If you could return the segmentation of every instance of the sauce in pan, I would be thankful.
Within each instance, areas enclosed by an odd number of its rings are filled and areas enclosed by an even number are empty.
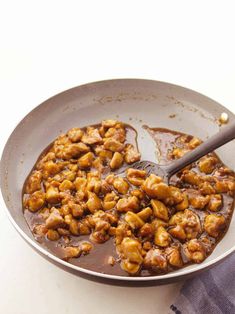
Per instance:
[[[234,173],[223,164],[216,154],[209,154],[172,177],[169,186],[161,182],[161,178],[131,169],[131,164],[141,159],[138,151],[136,131],[130,126],[114,120],[104,120],[101,124],[81,129],[75,128],[60,136],[41,154],[25,183],[23,190],[23,208],[25,218],[35,238],[53,254],[75,265],[102,273],[125,276],[148,276],[166,273],[193,263],[200,263],[209,255],[225,233],[229,225],[233,211],[235,184]],[[158,150],[159,164],[168,163],[181,156],[201,143],[196,137],[167,129],[144,127],[156,143],[156,151]],[[124,176],[117,175],[129,165],[129,169]]]

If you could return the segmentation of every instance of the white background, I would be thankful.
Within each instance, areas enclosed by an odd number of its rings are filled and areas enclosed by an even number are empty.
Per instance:
[[[65,89],[88,82],[112,78],[145,78],[166,81],[194,89],[213,98],[235,112],[235,54],[234,37],[235,23],[233,1],[120,1],[48,1],[8,1],[1,2],[0,17],[0,148],[1,152],[7,139],[18,122],[34,107],[49,97]],[[90,282],[66,273],[46,261],[25,244],[10,224],[3,210],[4,204],[1,198],[0,217],[0,313],[9,314],[79,313],[84,314],[109,313],[142,314],[169,313],[169,306],[179,292],[181,283],[158,287],[144,288],[129,288],[113,287]]]

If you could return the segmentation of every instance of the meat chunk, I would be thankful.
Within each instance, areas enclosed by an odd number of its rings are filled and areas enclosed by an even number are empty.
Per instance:
[[[230,178],[232,179],[228,179],[216,180],[215,189],[217,193],[219,193],[234,192],[235,190],[235,178]]]
[[[92,127],[88,127],[86,131],[86,133],[84,133],[81,139],[82,142],[89,145],[101,143],[103,142],[102,137],[101,137],[99,132],[98,129]]]
[[[143,261],[143,258],[141,254],[141,246],[140,242],[134,239],[127,237],[123,239],[119,248],[118,248],[121,255],[121,259],[122,259],[121,265],[122,269],[131,274],[135,274],[138,272]]]
[[[149,219],[153,212],[151,208],[149,207],[147,207],[143,209],[139,212],[136,214],[144,221],[145,221]]]
[[[138,189],[133,189],[135,190],[131,190],[130,193],[132,196],[136,196],[139,200],[143,200],[145,198],[145,194],[142,190]]]
[[[171,238],[169,233],[167,232],[163,226],[160,226],[155,233],[154,240],[155,245],[157,245],[161,247],[165,247],[169,246],[170,242],[171,242]]]
[[[64,259],[75,258],[79,257],[81,254],[81,250],[79,246],[68,246],[63,249],[64,255]]]
[[[67,180],[64,180],[59,186],[59,190],[61,191],[72,190],[74,189],[74,185],[71,181]]]
[[[61,196],[59,192],[58,188],[51,185],[50,185],[47,190],[46,193],[46,198],[47,202],[52,203],[50,204],[55,204],[60,202],[61,198]]]
[[[26,193],[31,194],[36,191],[39,190],[41,190],[42,174],[40,171],[35,170],[35,171],[31,172],[33,173],[29,176],[25,189]]]
[[[165,200],[171,196],[171,194],[170,187],[166,184],[162,182],[162,178],[159,177],[153,174],[151,174],[144,182],[142,186],[142,188],[146,193],[149,196],[153,198],[156,198],[160,200]]]
[[[200,145],[202,142],[199,138],[195,137],[194,137],[189,141],[188,145],[190,149],[193,149]]]
[[[101,214],[100,218],[99,215],[100,215],[98,211],[94,216],[93,214],[93,219],[95,227],[95,228],[90,237],[90,239],[94,242],[98,243],[102,243],[106,242],[109,238],[109,234],[110,224],[105,218],[101,212]]]
[[[207,233],[211,236],[215,238],[219,236],[223,232],[226,227],[225,218],[222,216],[220,216],[215,214],[211,214],[207,216],[206,217],[204,223],[204,228]]]
[[[82,217],[84,213],[84,211],[86,208],[87,207],[83,205],[85,204],[80,203],[82,204],[78,204],[71,202],[73,203],[69,204],[70,210],[71,208],[71,212],[73,216],[73,217],[78,218],[78,217]]]
[[[167,192],[168,196],[163,196],[159,195],[158,198],[164,201],[164,203],[171,206],[174,205],[181,203],[184,199],[184,197],[180,189],[176,187],[172,186],[168,186],[168,191],[164,186],[165,191]],[[163,189],[163,186],[162,187]]]
[[[80,233],[79,226],[79,222],[75,219],[70,214],[66,216],[65,217],[65,221],[69,226],[69,230],[72,235],[78,236]]]
[[[101,174],[104,170],[104,166],[103,162],[100,157],[97,157],[92,163],[92,167],[93,167],[98,170]]]
[[[94,212],[99,210],[102,209],[102,204],[101,200],[96,194],[92,192],[88,192],[88,199],[86,203],[87,207],[91,213],[95,213]]]
[[[87,180],[86,191],[89,191],[93,192],[98,195],[101,190],[102,183],[99,176],[94,175],[92,176],[87,176]]]
[[[34,236],[35,234],[38,237],[44,237],[46,234],[48,230],[44,224],[36,224],[33,229]]]
[[[152,238],[154,234],[154,230],[151,224],[147,223],[146,223],[140,228],[139,233],[139,235],[143,238],[145,238],[152,239]]]
[[[207,204],[208,204],[210,200],[210,196],[208,195],[204,196],[199,193],[198,191],[194,190],[190,190],[188,194],[189,202],[190,205],[196,209],[204,209]]]
[[[183,263],[181,255],[179,248],[180,247],[175,246],[171,246],[171,247],[166,248],[166,257],[168,262],[171,266],[179,268],[183,266]]]
[[[68,214],[64,216],[64,220],[67,226],[68,228],[69,226],[69,231],[71,234],[76,236],[81,235],[86,235],[90,234],[90,228],[88,224],[87,224],[85,220],[80,220],[74,219],[72,215],[70,214]]]
[[[85,256],[87,254],[92,250],[93,246],[90,242],[86,241],[84,241],[80,243],[80,247],[82,251],[82,252]]]
[[[146,171],[142,170],[134,169],[130,168],[126,170],[127,178],[131,184],[135,185],[136,186],[141,186],[144,182],[146,175]]]
[[[90,152],[87,153],[78,159],[78,165],[80,169],[84,169],[89,168],[92,166],[92,162],[94,161],[94,154]]]
[[[158,184],[162,182],[162,178],[153,174],[150,174],[143,183],[142,186],[142,188],[147,195],[153,198],[157,197],[157,193],[155,192]]]
[[[132,234],[131,229],[130,231],[130,226],[126,223],[122,221],[120,221],[116,229],[115,237],[115,241],[116,245],[117,245],[121,244],[122,240],[126,237],[130,237]]]
[[[106,119],[108,120],[102,120],[102,123],[101,123],[103,127],[108,128],[110,128],[116,126],[119,122],[119,121],[111,119]]]
[[[64,220],[60,213],[58,209],[54,208],[52,208],[49,216],[46,220],[46,228],[51,229],[55,229],[62,226],[64,222]]]
[[[170,154],[170,156],[174,159],[178,159],[185,155],[189,150],[189,149],[177,147],[175,147]]]
[[[179,238],[177,239],[183,240],[195,238],[201,233],[201,226],[199,218],[194,212],[188,209],[187,209],[183,212],[178,212],[170,218],[169,225],[174,227],[169,229],[169,233],[174,237]]]
[[[106,149],[104,149],[104,145],[97,145],[95,149],[95,151],[96,155],[100,158],[101,162],[105,163],[109,163],[111,161],[113,154],[113,152]]]
[[[125,157],[124,155],[125,162],[129,164],[139,161],[141,156],[140,154],[132,144],[129,144],[125,149]]]
[[[37,170],[42,170],[43,168],[45,163],[50,160],[55,161],[56,159],[56,154],[54,152],[50,151],[44,156],[44,157],[37,162],[36,167]]]
[[[168,222],[165,221],[161,219],[157,218],[155,219],[153,219],[151,223],[152,226],[154,231],[158,231],[156,230],[161,226],[165,227],[163,228],[168,227]]]
[[[144,221],[136,214],[130,211],[128,211],[125,215],[125,221],[129,224],[132,229],[137,229],[141,228],[144,224]]]
[[[59,240],[60,236],[58,232],[56,230],[50,229],[48,230],[46,235],[49,240],[51,241],[55,241]]]
[[[108,210],[112,209],[116,206],[117,202],[117,201],[119,198],[116,194],[116,193],[112,191],[111,193],[107,193],[104,198],[103,205],[104,210]]]
[[[206,251],[204,245],[197,239],[193,239],[183,245],[183,249],[185,254],[188,258],[189,260],[194,262],[195,263],[201,263],[206,257]]]
[[[184,210],[189,207],[189,203],[187,194],[185,193],[182,194],[183,198],[183,199],[180,203],[176,204],[175,208],[179,211]]]
[[[160,182],[160,183],[156,185],[156,188],[154,192],[155,193],[155,197],[160,200],[164,201],[166,203],[171,205],[175,203],[174,202],[172,195],[172,189],[167,184]]]
[[[182,175],[181,178],[183,181],[193,186],[197,186],[201,183],[203,182],[201,176],[200,176],[196,173],[193,171],[185,170]]]
[[[122,166],[123,162],[124,159],[122,154],[118,152],[115,152],[110,162],[110,165],[111,169],[114,169],[112,170],[120,168]]]
[[[83,177],[77,177],[75,181],[74,182],[75,187],[77,191],[80,191],[85,192],[85,190],[87,183],[87,179]]]
[[[166,258],[163,253],[160,249],[150,249],[147,253],[144,259],[144,266],[153,270],[156,272],[165,272],[167,269],[167,262]]]
[[[203,195],[208,195],[213,194],[215,193],[215,189],[213,187],[209,182],[206,181],[204,182],[199,185],[200,191]]]
[[[169,219],[168,210],[166,206],[161,201],[154,199],[153,200],[152,198],[151,203],[153,210],[153,212],[155,216],[156,217],[165,220],[163,221],[168,221]]]
[[[116,261],[115,260],[113,256],[109,256],[107,262],[110,266],[114,266]]]
[[[32,194],[30,194],[28,198],[25,202],[25,204],[28,208],[30,211],[35,212],[42,208],[45,203],[45,193],[44,193],[41,191],[37,191]]]
[[[47,177],[52,176],[56,174],[60,171],[61,168],[59,164],[54,162],[55,161],[50,160],[46,162],[45,162],[43,166],[43,177],[45,178],[49,178]]]
[[[117,209],[119,212],[136,211],[139,207],[139,201],[137,197],[135,196],[130,196],[132,197],[123,198],[119,199],[117,205]]]
[[[200,159],[202,160],[200,160],[198,165],[201,172],[208,174],[212,173],[216,166],[216,164],[218,161],[218,159],[214,157],[210,156],[211,157],[206,156],[202,158]]]
[[[215,212],[219,210],[222,205],[222,196],[219,194],[212,194],[214,195],[210,195],[210,200],[208,204],[207,205],[207,209],[211,211],[214,211]]]
[[[94,231],[92,233],[90,237],[90,239],[94,242],[98,243],[102,243],[106,242],[109,238],[109,232],[110,224],[106,221],[101,219],[96,223],[96,227]]]
[[[123,151],[124,147],[124,144],[117,140],[113,138],[107,138],[107,140],[105,140],[104,144],[104,148],[111,151],[112,152],[119,152]]]
[[[120,177],[116,177],[113,182],[114,189],[115,188],[118,192],[118,193],[122,194],[126,194],[129,188],[129,185],[126,180]]]
[[[76,142],[80,141],[82,137],[84,132],[79,128],[74,128],[70,129],[67,133],[68,137],[72,142]]]
[[[86,145],[83,143],[75,143],[67,145],[62,149],[62,154],[57,157],[62,158],[66,160],[73,158],[76,158],[83,153],[85,153],[89,152],[90,148]]]
[[[126,133],[124,128],[120,127],[115,126],[117,127],[112,127],[107,130],[104,135],[105,138],[112,138],[122,143],[124,143],[126,139]]]

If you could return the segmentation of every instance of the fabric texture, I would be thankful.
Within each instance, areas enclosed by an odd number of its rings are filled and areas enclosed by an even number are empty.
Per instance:
[[[235,254],[233,254],[225,259],[222,263],[203,273],[191,279],[186,281],[181,289],[180,293],[173,304],[170,307],[171,313],[182,314],[186,313],[195,314],[235,314]]]

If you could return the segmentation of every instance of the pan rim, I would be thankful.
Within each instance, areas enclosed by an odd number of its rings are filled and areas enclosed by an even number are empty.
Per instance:
[[[210,261],[201,264],[195,265],[196,269],[184,268],[180,274],[177,272],[171,272],[167,274],[145,277],[135,277],[106,274],[87,269],[74,265],[62,260],[48,251],[37,243],[36,240],[32,240],[21,228],[16,222],[11,213],[8,207],[4,190],[4,174],[3,161],[7,146],[9,142],[20,125],[34,112],[40,109],[47,102],[52,99],[72,92],[73,90],[81,88],[95,86],[110,83],[114,83],[124,81],[140,82],[142,81],[146,83],[149,82],[166,85],[193,93],[215,103],[218,107],[225,108],[220,104],[212,99],[198,92],[188,88],[178,85],[166,82],[149,79],[133,78],[120,78],[114,79],[97,81],[73,87],[58,93],[44,101],[35,107],[19,122],[11,133],[6,142],[2,154],[0,164],[0,173],[1,171],[0,183],[2,196],[5,203],[4,209],[9,219],[14,227],[27,243],[38,251],[43,255],[53,261],[67,268],[95,277],[99,277],[105,279],[109,279],[117,281],[142,282],[161,281],[179,278],[183,278],[188,275],[192,275],[218,263],[235,251],[235,245],[231,248]],[[231,111],[226,108],[227,112],[229,112],[234,119],[235,115]]]

